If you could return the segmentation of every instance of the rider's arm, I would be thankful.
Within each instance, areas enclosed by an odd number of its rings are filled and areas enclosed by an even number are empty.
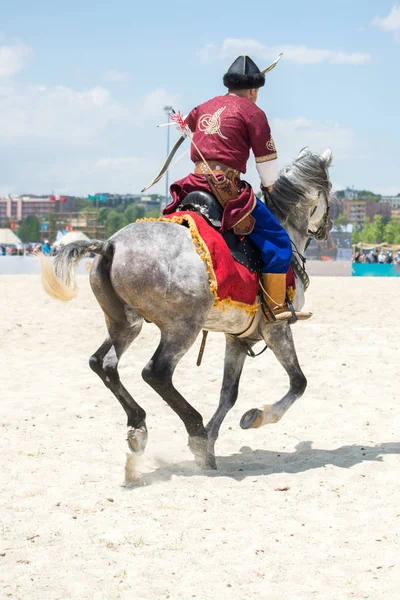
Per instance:
[[[260,108],[252,116],[249,123],[249,130],[251,146],[255,157],[257,170],[261,179],[261,183],[271,191],[273,184],[276,180],[278,171],[277,162],[277,154],[274,142],[271,133],[270,127],[265,113]]]
[[[268,191],[272,191],[273,185],[277,177],[278,170],[277,165],[277,158],[267,162],[257,163],[256,167],[260,177],[262,185],[266,187]]]

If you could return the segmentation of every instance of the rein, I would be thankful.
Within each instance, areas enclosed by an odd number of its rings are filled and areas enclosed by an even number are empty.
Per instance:
[[[305,291],[307,290],[310,284],[310,280],[305,268],[306,262],[305,256],[301,254],[293,240],[290,240],[293,247],[292,259],[291,260],[291,265],[296,275],[298,276],[302,283]],[[324,195],[326,205],[326,209],[321,223],[316,231],[307,230],[307,239],[304,252],[306,251],[312,239],[317,239],[322,236],[326,229],[330,213],[330,206],[327,197]],[[271,197],[267,189],[262,186],[262,192],[265,203],[268,207],[274,213]],[[315,206],[310,215],[312,217],[317,210],[317,206]]]
[[[297,250],[292,253],[291,265],[295,273],[299,278],[302,282],[305,291],[307,290],[310,284],[310,280],[305,268],[306,258],[299,253]],[[295,255],[297,254],[300,256],[302,263],[301,265],[299,258]],[[294,244],[293,240],[292,242],[293,246]]]
[[[306,258],[300,253],[292,240],[290,241],[294,247],[291,264],[293,269],[303,283],[305,292],[309,286],[310,282],[309,277],[305,270]],[[316,231],[307,230],[307,241],[305,247],[305,253],[312,239],[318,239],[326,229],[330,213],[330,206],[328,201],[325,196],[326,208],[322,222]],[[310,216],[312,216],[315,212],[317,207],[315,207]]]
[[[306,250],[308,246],[312,238],[313,239],[318,239],[319,236],[321,236],[326,228],[328,220],[330,213],[330,206],[325,196],[326,207],[326,211],[325,211],[323,219],[320,225],[316,231],[314,232],[308,229],[307,233],[308,237],[306,248]],[[317,207],[315,207],[310,216],[312,216],[315,212]]]

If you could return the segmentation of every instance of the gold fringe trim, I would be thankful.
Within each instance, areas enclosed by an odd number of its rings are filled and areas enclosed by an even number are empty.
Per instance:
[[[286,293],[289,301],[290,301],[292,304],[294,300],[296,295],[296,290],[291,286],[290,285],[287,289]]]
[[[231,297],[221,300],[218,296],[218,285],[212,262],[211,255],[205,242],[198,231],[197,226],[193,218],[189,215],[182,215],[169,218],[162,217],[154,218],[155,217],[138,219],[136,222],[172,222],[181,225],[187,223],[197,252],[202,260],[206,263],[209,278],[210,290],[214,296],[214,308],[219,308],[223,311],[230,307],[236,308],[244,311],[251,316],[254,316],[260,305],[256,303],[252,305],[237,301],[233,301]]]
[[[261,163],[276,159],[277,159],[277,153],[275,152],[268,155],[260,156],[262,157],[255,157],[256,163]]]

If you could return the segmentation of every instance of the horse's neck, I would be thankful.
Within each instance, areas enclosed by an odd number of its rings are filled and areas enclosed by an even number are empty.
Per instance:
[[[307,239],[307,235],[303,234],[288,223],[285,228],[292,242],[292,248],[293,252],[297,257],[302,264],[301,257],[298,255],[304,256]],[[300,278],[296,274],[296,296],[293,304],[296,310],[301,310],[305,302],[305,293],[304,289],[303,284]]]
[[[308,237],[300,232],[291,225],[286,223],[285,228],[292,242],[293,251],[297,251],[302,255],[304,255],[306,245]]]

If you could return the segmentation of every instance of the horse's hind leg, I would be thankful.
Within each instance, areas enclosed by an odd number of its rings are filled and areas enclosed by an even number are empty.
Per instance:
[[[118,363],[122,355],[141,331],[143,318],[134,311],[122,303],[115,293],[108,278],[108,272],[100,260],[91,271],[91,286],[104,313],[109,335],[100,347],[90,358],[89,364],[92,369],[102,380],[106,387],[110,389],[125,410],[127,417],[128,435],[127,439],[129,447],[133,452],[140,453],[144,451],[147,440],[147,431],[145,423],[146,413],[135,401],[121,383],[118,371]]]
[[[147,431],[145,421],[146,413],[132,397],[126,389],[121,383],[118,371],[118,363],[123,353],[139,334],[142,327],[143,320],[140,317],[140,322],[132,326],[131,324],[112,321],[106,316],[107,325],[109,332],[109,336],[96,352],[90,357],[89,364],[93,371],[97,373],[104,383],[116,397],[124,409],[127,415],[127,425],[128,429],[127,438],[128,444],[131,450],[139,454],[143,453],[147,440]]]
[[[274,327],[270,327],[268,331],[263,331],[263,336],[266,343],[288,374],[290,382],[290,386],[289,390],[280,400],[273,404],[269,404],[265,405],[261,408],[251,409],[244,414],[240,422],[240,426],[244,429],[261,427],[262,425],[275,423],[279,421],[296,400],[303,395],[307,385],[307,381],[300,367],[297,357],[290,326],[286,324],[282,324]]]
[[[209,454],[207,446],[207,435],[201,414],[190,405],[176,389],[172,382],[173,373],[179,361],[193,344],[201,328],[195,328],[179,323],[175,323],[173,328],[161,332],[161,341],[155,353],[142,372],[143,379],[149,384],[178,415],[184,423],[189,436],[189,446],[195,457],[197,464],[203,468],[216,469],[215,454]]]

